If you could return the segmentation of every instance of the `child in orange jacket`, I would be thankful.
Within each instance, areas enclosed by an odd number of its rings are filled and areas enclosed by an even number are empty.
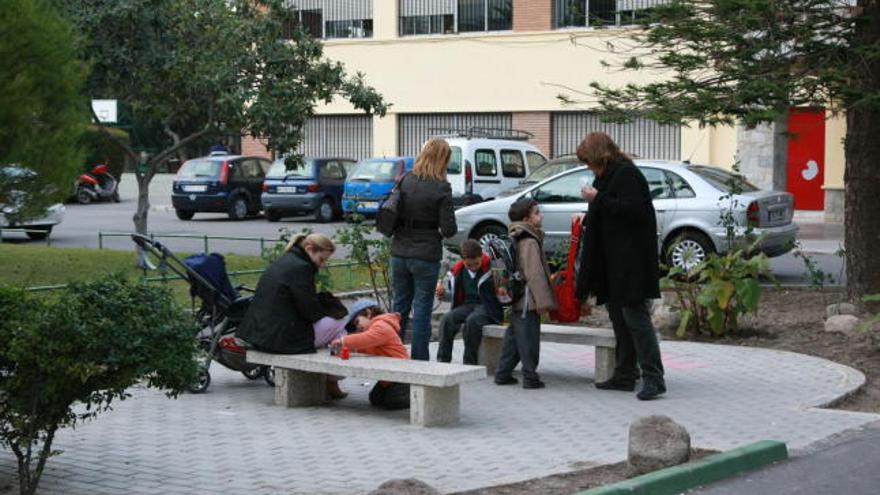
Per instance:
[[[350,319],[350,330],[356,329],[356,333],[349,334],[333,341],[330,346],[346,346],[353,352],[403,359],[409,359],[409,353],[403,345],[399,335],[400,323],[400,315],[395,313],[385,313],[375,301],[363,300],[355,303],[356,312]],[[409,407],[409,385],[389,382],[379,381],[370,392],[370,403],[375,406],[381,406],[387,409],[404,409]]]

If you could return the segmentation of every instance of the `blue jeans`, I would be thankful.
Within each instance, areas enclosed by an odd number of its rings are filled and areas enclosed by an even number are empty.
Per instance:
[[[401,315],[401,339],[405,334],[410,312],[413,311],[412,324],[411,358],[415,360],[429,360],[429,345],[431,334],[431,316],[436,285],[439,277],[440,261],[433,262],[414,258],[406,258],[393,256],[391,260],[391,266],[393,297],[393,310]]]

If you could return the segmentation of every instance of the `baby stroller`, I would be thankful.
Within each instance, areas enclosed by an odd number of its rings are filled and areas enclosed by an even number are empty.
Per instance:
[[[190,386],[190,392],[201,393],[207,390],[211,380],[209,370],[211,362],[215,361],[232,370],[241,372],[247,379],[255,380],[262,377],[270,386],[274,386],[274,373],[271,367],[247,363],[245,343],[233,335],[245,314],[253,296],[242,297],[238,291],[253,291],[243,286],[233,287],[229,281],[223,257],[217,253],[192,255],[182,261],[161,243],[140,234],[131,234],[133,241],[147,253],[158,260],[158,269],[169,269],[189,283],[194,315],[200,329],[196,336],[199,346],[205,353],[205,359],[200,368],[197,382]],[[196,310],[196,300],[200,302]]]

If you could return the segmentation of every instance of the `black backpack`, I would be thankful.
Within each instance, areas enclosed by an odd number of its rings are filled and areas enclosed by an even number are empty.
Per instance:
[[[376,227],[379,232],[386,237],[392,237],[397,226],[400,221],[400,216],[403,206],[403,197],[400,189],[404,181],[409,174],[407,173],[395,184],[388,198],[383,201],[379,207],[376,218]]]
[[[497,299],[502,306],[510,306],[523,297],[525,290],[525,280],[521,272],[517,267],[517,241],[509,236],[504,235],[488,240],[485,250],[490,259],[490,266]]]

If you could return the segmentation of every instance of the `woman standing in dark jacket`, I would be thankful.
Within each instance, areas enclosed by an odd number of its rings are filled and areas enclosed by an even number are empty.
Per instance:
[[[593,186],[584,186],[581,196],[590,204],[581,234],[578,272],[576,276],[576,296],[584,302],[589,295],[595,295],[598,304],[605,304],[611,319],[617,343],[616,351],[617,363],[612,379],[594,384],[598,389],[633,391],[641,369],[643,385],[637,397],[642,400],[653,399],[666,392],[663,367],[658,342],[650,316],[651,299],[659,298],[658,251],[656,217],[646,179],[634,164],[605,133],[590,133],[578,146],[577,155],[596,175]]]
[[[442,254],[442,239],[453,236],[457,232],[457,228],[452,201],[451,187],[447,180],[447,165],[451,155],[449,145],[443,139],[433,139],[427,142],[417,158],[412,172],[404,177],[400,185],[401,199],[400,222],[392,237],[391,250],[392,285],[394,294],[393,310],[401,315],[401,337],[405,333],[409,312],[413,310],[412,326],[411,359],[429,360],[428,348],[431,332],[431,317],[435,286],[439,277]]]
[[[259,279],[255,295],[239,328],[235,334],[257,349],[266,352],[286,354],[315,353],[315,338],[313,324],[325,316],[331,316],[316,292],[315,277],[318,271],[335,250],[332,240],[321,234],[298,234],[288,243],[285,253],[270,265]]]

